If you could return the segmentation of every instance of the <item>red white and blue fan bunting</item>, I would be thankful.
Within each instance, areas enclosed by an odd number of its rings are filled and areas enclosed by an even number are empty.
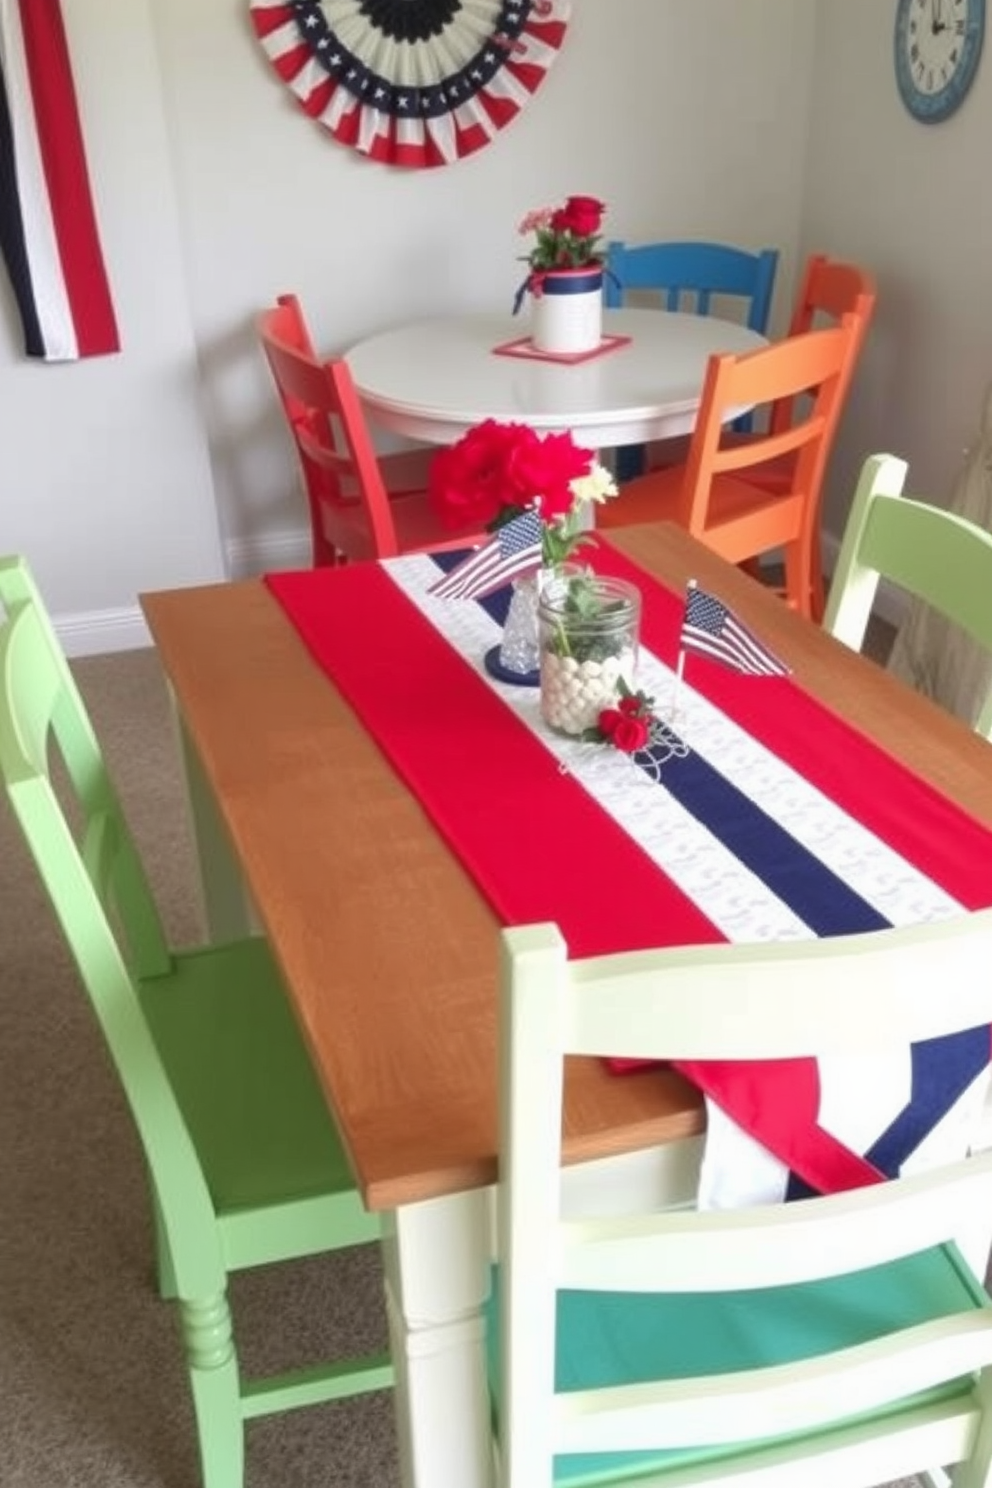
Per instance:
[[[253,26],[274,68],[307,112],[340,142],[379,162],[413,168],[448,165],[485,146],[516,116],[542,82],[563,41],[572,0],[280,0],[249,0]]]

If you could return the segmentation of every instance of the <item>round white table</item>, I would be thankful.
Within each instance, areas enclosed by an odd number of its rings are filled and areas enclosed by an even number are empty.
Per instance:
[[[715,352],[742,353],[766,344],[765,338],[743,326],[717,318],[649,309],[627,309],[603,312],[604,335],[630,336],[630,342],[577,365],[494,354],[493,347],[528,335],[527,317],[468,314],[420,321],[362,340],[345,353],[358,392],[372,421],[391,431],[426,443],[450,444],[483,419],[526,422],[540,432],[570,432],[579,442],[596,448],[620,446],[685,434],[693,428],[708,359]]]

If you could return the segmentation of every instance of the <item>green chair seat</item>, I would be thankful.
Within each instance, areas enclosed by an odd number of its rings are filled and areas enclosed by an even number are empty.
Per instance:
[[[200,1159],[210,1195],[218,1212],[271,1205],[354,1188],[352,1176],[312,1065],[307,1056],[266,941],[257,939],[176,955],[173,973],[140,982],[141,1002],[171,1084]]]

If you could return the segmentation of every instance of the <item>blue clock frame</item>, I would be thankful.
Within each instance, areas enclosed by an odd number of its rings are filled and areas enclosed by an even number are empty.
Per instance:
[[[918,64],[919,56],[913,34],[915,24],[912,12],[921,8],[912,0],[898,0],[896,15],[894,42],[895,72],[900,95],[905,106],[913,117],[923,123],[937,123],[946,119],[958,109],[967,95],[975,78],[982,51],[985,28],[986,0],[965,0],[965,13],[959,51],[951,54],[953,70],[941,88],[932,90],[922,89],[914,75],[914,63]]]

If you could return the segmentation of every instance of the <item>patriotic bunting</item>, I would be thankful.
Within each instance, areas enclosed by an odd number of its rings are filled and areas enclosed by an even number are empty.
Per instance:
[[[0,244],[22,323],[26,355],[50,361],[67,361],[119,351],[120,342],[96,223],[64,27],[57,0],[0,0]]]
[[[447,165],[484,147],[511,121],[539,87],[563,42],[572,0],[358,0],[249,0],[252,24],[270,62],[305,110],[340,142],[381,163],[414,168]]]

